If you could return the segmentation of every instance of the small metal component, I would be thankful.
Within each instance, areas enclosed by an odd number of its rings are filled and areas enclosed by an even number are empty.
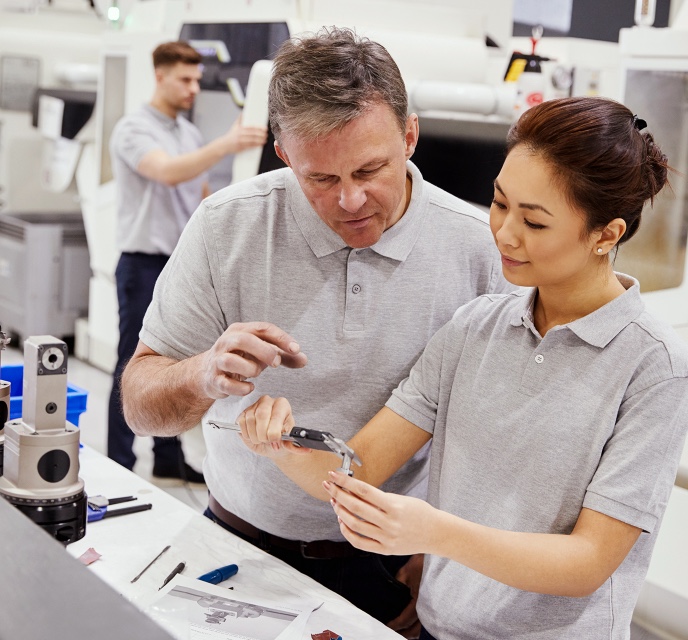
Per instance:
[[[2,330],[0,326],[0,351],[4,350],[6,346],[10,343],[11,339],[7,337],[7,335]]]
[[[342,440],[325,431],[295,427],[287,434],[282,434],[282,440],[292,442],[299,446],[321,450],[330,451],[342,457],[342,464],[338,471],[353,477],[352,462],[362,467],[362,462],[351,447]],[[217,429],[223,429],[240,432],[240,426],[235,423],[227,423],[215,420],[207,420],[208,425]]]

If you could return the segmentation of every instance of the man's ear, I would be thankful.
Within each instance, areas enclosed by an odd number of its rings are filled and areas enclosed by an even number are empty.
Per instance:
[[[291,168],[291,164],[290,164],[288,156],[284,150],[282,149],[277,141],[275,141],[274,144],[275,153],[287,166]]]
[[[404,137],[405,141],[405,154],[407,160],[411,158],[416,148],[419,136],[419,128],[418,117],[414,112],[407,117],[406,126]]]

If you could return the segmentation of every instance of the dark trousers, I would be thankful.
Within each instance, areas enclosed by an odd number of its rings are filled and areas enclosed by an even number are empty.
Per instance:
[[[207,508],[204,515],[235,535],[259,547],[352,602],[356,606],[385,624],[396,618],[411,600],[410,589],[395,579],[396,572],[408,561],[409,556],[384,556],[371,553],[356,557],[325,559],[304,558],[301,554],[274,547],[267,548],[258,541],[248,537],[219,519]]]
[[[432,635],[431,636],[423,626],[420,633],[419,640],[436,640]]]
[[[136,459],[133,449],[134,435],[124,419],[121,403],[120,386],[120,378],[127,362],[134,354],[145,313],[152,299],[155,283],[167,261],[169,256],[137,253],[122,253],[115,272],[119,310],[119,331],[118,358],[113,377],[113,385],[109,401],[108,418],[108,435],[107,448],[109,457],[128,469],[133,469]],[[153,447],[154,458],[157,465],[178,467],[181,463],[181,445],[178,438],[161,438],[155,437]]]

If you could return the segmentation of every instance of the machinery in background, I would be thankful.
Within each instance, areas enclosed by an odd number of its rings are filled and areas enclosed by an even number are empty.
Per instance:
[[[4,428],[5,424],[9,418],[10,413],[11,393],[11,386],[9,382],[5,381],[0,378],[0,478],[3,474],[4,440]],[[0,371],[1,367],[2,353],[9,341],[1,326],[0,327]]]
[[[89,129],[77,131],[59,141],[59,135],[49,138],[36,126],[34,105],[37,90],[54,90],[67,92],[62,103],[54,101],[53,106],[59,110],[61,104],[71,120],[71,100],[75,97],[68,92],[85,91],[95,92],[101,36],[108,26],[85,2],[60,0],[32,11],[11,10],[0,7],[0,213],[80,211],[77,189],[73,179],[73,170],[79,157],[82,141],[88,139]],[[68,181],[59,185],[55,180],[59,176]],[[69,165],[73,169],[68,177],[65,170]]]
[[[665,189],[655,201],[653,209],[644,212],[644,221],[637,235],[619,255],[616,263],[618,269],[632,274],[640,280],[646,304],[651,312],[669,322],[688,340],[688,262],[686,252],[688,233],[688,114],[688,3],[684,3],[671,28],[639,27],[621,30],[619,45],[620,49],[621,101],[633,111],[648,121],[649,129],[677,172],[670,176],[672,190]]]
[[[75,176],[84,143],[92,138],[93,125],[89,125],[95,104],[100,35],[108,27],[85,2],[59,0],[49,6],[31,7],[32,11],[19,11],[26,6],[18,1],[10,4],[12,11],[0,2],[0,324],[17,336],[49,334],[70,340],[74,335],[76,318],[84,316],[88,309],[89,256]]]
[[[63,544],[68,544],[82,538],[86,534],[87,502],[83,481],[79,477],[79,429],[66,421],[67,397],[67,345],[53,336],[46,335],[29,337],[24,344],[24,365],[22,417],[5,423],[4,474],[0,479],[0,495]]]
[[[13,215],[0,215],[0,320],[7,331],[22,338],[31,335],[51,334],[64,339],[74,335],[74,329],[77,318],[85,316],[88,309],[88,289],[90,273],[88,247],[82,214],[78,211],[57,213],[39,212],[20,213]]]

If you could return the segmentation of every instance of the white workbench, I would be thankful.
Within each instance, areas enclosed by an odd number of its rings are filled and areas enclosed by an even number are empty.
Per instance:
[[[688,490],[674,486],[658,536],[647,575],[634,612],[634,621],[664,638],[688,639]]]
[[[144,611],[155,598],[164,579],[181,560],[187,562],[183,576],[194,578],[220,566],[235,563],[239,566],[238,574],[220,586],[233,588],[240,594],[277,600],[299,596],[323,602],[322,606],[311,614],[303,639],[310,640],[310,633],[319,633],[327,629],[337,632],[346,640],[397,640],[402,637],[357,608],[347,601],[286,564],[231,534],[167,493],[88,447],[83,447],[80,453],[81,477],[90,496],[100,494],[110,498],[132,495],[139,500],[112,506],[112,510],[141,503],[153,503],[152,510],[105,519],[87,524],[86,537],[66,547],[71,556],[78,557],[92,546],[102,557],[87,568]],[[131,580],[168,544],[172,547],[132,585]]]

